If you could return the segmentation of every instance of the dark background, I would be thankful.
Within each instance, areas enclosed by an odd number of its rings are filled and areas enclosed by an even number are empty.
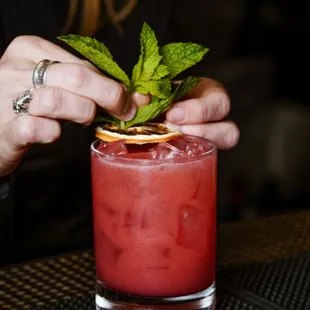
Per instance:
[[[239,126],[241,133],[239,145],[231,151],[219,153],[219,221],[241,220],[295,210],[309,208],[310,125],[309,90],[309,74],[310,2],[305,0],[293,1],[267,0],[260,1],[250,0],[222,0],[220,1],[205,1],[205,12],[210,24],[209,29],[201,29],[201,35],[207,37],[211,50],[208,56],[207,75],[217,79],[225,85],[232,99],[231,117]]]
[[[296,211],[309,208],[310,176],[310,138],[309,75],[310,1],[302,0],[291,1],[269,0],[196,0],[192,2],[186,0],[171,1],[162,0],[166,6],[159,6],[157,0],[140,0],[141,4],[123,24],[126,31],[125,40],[120,40],[114,26],[106,25],[98,34],[118,59],[127,60],[125,68],[132,67],[139,49],[137,34],[145,17],[162,39],[169,40],[172,33],[177,31],[183,39],[202,43],[211,49],[197,73],[217,80],[224,84],[231,98],[232,106],[230,118],[236,122],[241,132],[239,145],[232,150],[219,152],[218,207],[219,222],[245,220],[290,211]],[[19,260],[24,258],[24,254],[29,256],[31,251],[22,249],[35,249],[32,255],[51,255],[57,251],[73,249],[88,241],[90,234],[90,201],[89,167],[85,165],[76,170],[76,162],[88,163],[88,136],[75,140],[77,132],[82,137],[85,131],[76,125],[69,127],[59,142],[44,148],[45,156],[38,160],[37,149],[27,153],[30,159],[35,159],[38,167],[35,171],[19,166],[19,179],[14,186],[23,191],[15,201],[15,212],[18,216],[14,227],[9,220],[5,220],[10,232],[16,229],[17,241],[11,236],[10,243],[16,252],[16,243],[21,245]],[[18,34],[36,34],[55,41],[61,30],[67,11],[67,1],[56,2],[33,0],[36,5],[30,8],[26,1],[18,0],[16,6],[9,2],[0,0],[0,52]],[[168,16],[169,10],[174,10],[175,16],[180,16],[169,29],[170,21],[157,16]],[[66,179],[64,175],[59,182],[65,186],[46,186],[58,180],[63,171],[69,172]],[[36,199],[32,200],[33,191],[28,188],[43,189],[36,194]],[[57,154],[55,162],[44,160],[50,155]],[[28,21],[24,21],[26,9]],[[13,212],[10,220],[15,221]],[[181,28],[183,20],[186,28]],[[71,146],[62,149],[62,145]],[[69,247],[71,241],[76,243]]]

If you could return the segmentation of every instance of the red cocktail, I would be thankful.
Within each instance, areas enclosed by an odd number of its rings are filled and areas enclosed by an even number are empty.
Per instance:
[[[143,306],[143,300],[147,300],[148,304],[160,300],[163,305],[166,300],[170,306],[175,301],[179,303],[181,295],[187,305],[184,309],[211,309],[213,302],[207,307],[199,307],[199,303],[193,303],[199,295],[200,300],[207,293],[209,300],[214,293],[216,234],[216,151],[213,143],[200,138],[185,136],[175,140],[157,144],[126,146],[123,141],[108,143],[97,141],[92,145],[91,159],[92,163],[92,173],[96,275],[100,288],[100,294],[97,290],[97,309],[117,309],[117,300],[122,300],[122,304],[130,303],[125,294],[135,295],[135,309],[146,309],[136,306],[138,299]],[[106,302],[115,305],[108,307]],[[111,300],[112,294],[116,300]]]

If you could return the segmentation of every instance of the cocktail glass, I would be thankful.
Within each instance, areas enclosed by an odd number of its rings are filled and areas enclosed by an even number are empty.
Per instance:
[[[122,141],[108,143],[98,140],[91,145],[91,155],[96,273],[96,310],[111,309],[163,309],[168,310],[215,309],[215,267],[216,245],[216,205],[217,151],[214,143],[201,138],[190,136],[184,136],[173,141],[137,146],[127,145]]]

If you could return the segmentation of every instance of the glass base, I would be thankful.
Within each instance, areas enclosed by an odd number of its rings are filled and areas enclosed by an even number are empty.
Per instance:
[[[119,293],[105,286],[99,281],[97,281],[96,300],[96,310],[124,310],[126,309],[135,310],[197,310],[201,309],[208,310],[215,310],[215,283],[207,289],[195,294],[175,297],[145,297]]]

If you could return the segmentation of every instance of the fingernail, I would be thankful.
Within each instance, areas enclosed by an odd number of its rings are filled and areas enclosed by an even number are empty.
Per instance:
[[[169,123],[171,122],[165,121],[164,123],[168,126],[180,131],[182,131],[182,126],[173,124]]]
[[[131,95],[130,97],[129,95],[126,101],[122,110],[122,114],[125,121],[131,120],[135,115],[136,113],[136,107],[133,103],[132,105]]]
[[[133,119],[136,114],[137,109],[135,108],[137,107],[133,106],[130,111],[125,115],[127,116],[124,116],[124,120],[127,121],[131,120],[132,119]]]
[[[134,92],[132,95],[132,99],[134,104],[138,107],[139,107],[147,105],[151,102],[151,96],[149,95],[145,95],[137,93],[139,92]]]
[[[167,115],[167,117],[169,121],[175,123],[173,122],[178,122],[182,121],[185,117],[185,113],[184,109],[180,108],[174,108],[176,109],[172,109]]]
[[[132,106],[132,103],[131,96],[128,95],[124,105],[122,109],[122,114],[125,115],[129,112]]]

